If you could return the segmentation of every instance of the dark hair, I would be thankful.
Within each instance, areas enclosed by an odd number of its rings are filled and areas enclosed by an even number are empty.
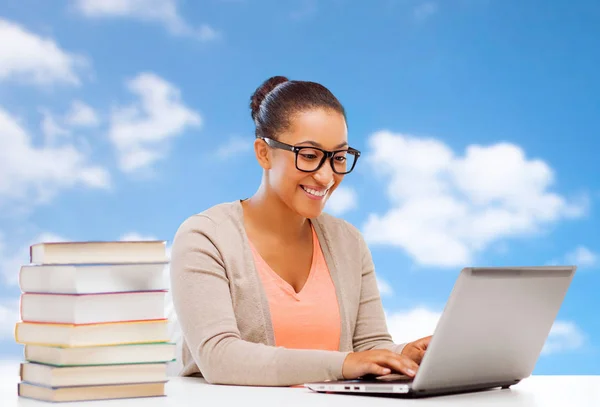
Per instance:
[[[320,108],[330,109],[342,114],[346,120],[345,110],[337,98],[324,86],[316,82],[290,80],[283,76],[273,76],[262,83],[256,90],[251,97],[250,103],[251,115],[256,127],[255,133],[257,137],[261,136],[273,138],[277,138],[278,133],[289,128],[290,120],[294,114],[311,109]]]

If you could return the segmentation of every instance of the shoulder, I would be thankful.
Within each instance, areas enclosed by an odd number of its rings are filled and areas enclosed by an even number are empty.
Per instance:
[[[238,201],[234,201],[217,204],[202,211],[187,217],[179,226],[176,232],[174,240],[179,240],[185,236],[201,234],[214,239],[218,235],[222,235],[232,231],[238,231],[240,222],[240,207]]]

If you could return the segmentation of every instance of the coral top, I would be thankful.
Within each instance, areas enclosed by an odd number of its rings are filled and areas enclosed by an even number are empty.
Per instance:
[[[295,349],[339,350],[341,330],[341,322],[339,308],[335,288],[321,249],[316,232],[313,227],[313,250],[312,263],[307,281],[299,293],[296,293],[293,287],[271,269],[250,242],[256,266],[264,287],[269,304],[276,346]]]

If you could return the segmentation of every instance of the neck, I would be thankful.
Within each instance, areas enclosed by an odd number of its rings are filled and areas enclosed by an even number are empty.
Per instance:
[[[263,183],[252,197],[243,202],[247,214],[251,225],[256,225],[256,227],[265,233],[284,241],[296,241],[305,237],[308,223],[307,218],[301,216],[294,212],[272,191]]]

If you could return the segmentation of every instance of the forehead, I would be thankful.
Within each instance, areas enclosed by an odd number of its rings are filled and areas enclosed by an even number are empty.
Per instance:
[[[292,119],[290,123],[290,127],[281,138],[281,141],[291,144],[299,144],[307,141],[311,141],[318,144],[325,149],[333,149],[347,142],[347,127],[343,115],[333,110],[316,109],[297,113]]]

